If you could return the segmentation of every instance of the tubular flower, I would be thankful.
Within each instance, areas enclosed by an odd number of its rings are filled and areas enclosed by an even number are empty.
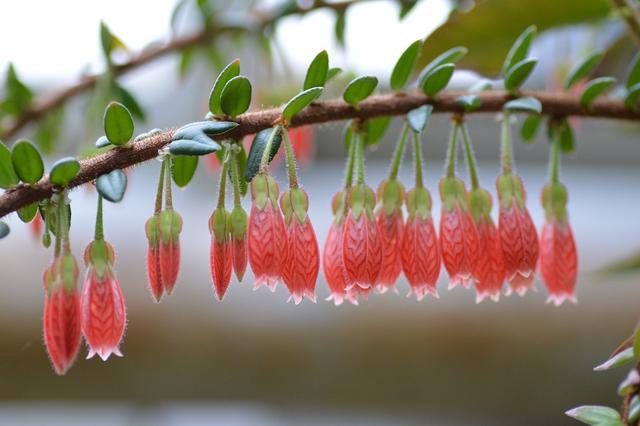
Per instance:
[[[82,313],[82,332],[89,347],[88,359],[97,354],[105,362],[111,354],[122,356],[119,347],[126,327],[126,314],[124,300],[113,268],[115,257],[112,246],[100,238],[91,242],[85,249],[84,258],[87,269],[82,291],[81,301]]]
[[[314,230],[308,214],[308,196],[305,191],[299,188],[292,188],[282,194],[280,204],[284,217],[287,247],[282,269],[283,280],[291,295],[289,300],[293,300],[298,305],[304,297],[314,302],[316,302],[315,287],[319,269],[319,250]]]
[[[179,238],[182,227],[182,218],[176,211],[171,208],[167,208],[159,214],[160,240],[159,248],[160,258],[161,279],[165,293],[171,294],[176,282],[180,265],[180,243]]]
[[[382,267],[382,243],[376,222],[375,222],[372,210],[375,205],[375,194],[369,187],[363,184],[358,184],[352,189],[349,199],[350,208],[346,217],[343,232],[343,261],[349,284],[346,290],[356,289],[360,295],[365,296],[371,291],[376,283]]]
[[[43,325],[45,345],[56,374],[64,375],[73,364],[77,356],[81,341],[81,320],[80,299],[77,288],[78,270],[75,258],[69,254],[64,254],[56,257],[52,263],[45,269],[43,280],[46,293],[44,303]]]
[[[558,306],[567,300],[573,303],[577,302],[575,294],[577,271],[577,250],[566,210],[567,198],[566,188],[561,183],[553,183],[545,186],[542,193],[542,203],[545,210],[545,223],[542,229],[540,239],[540,270],[542,278],[549,294],[547,302]]]
[[[406,202],[409,215],[405,225],[401,252],[402,266],[405,275],[411,287],[408,297],[413,292],[418,300],[422,300],[428,293],[437,298],[438,294],[436,284],[440,273],[441,263],[440,251],[438,245],[438,239],[431,215],[431,195],[425,187],[413,188],[407,195]]]
[[[403,226],[402,205],[404,198],[404,188],[402,184],[394,179],[383,181],[378,188],[378,206],[376,214],[376,220],[382,245],[382,264],[380,273],[377,280],[377,288],[378,292],[383,293],[394,287],[402,269],[401,253],[402,245]]]
[[[211,275],[217,299],[222,300],[228,288],[230,282],[232,269],[232,251],[231,242],[229,236],[229,214],[222,206],[215,209],[209,220],[209,227],[212,239],[211,241],[210,258]]]
[[[264,173],[260,173],[251,181],[252,206],[249,221],[248,235],[249,253],[249,262],[256,279],[255,290],[265,284],[270,290],[275,291],[276,286],[282,278],[282,263],[286,256],[287,245],[283,218],[278,203],[279,190],[278,185],[272,177]]]
[[[500,207],[499,218],[499,232],[506,276],[510,286],[506,294],[510,294],[512,290],[523,296],[529,288],[532,288],[539,251],[537,233],[533,222],[526,207],[526,195],[522,181],[519,176],[512,174],[504,174],[498,177],[497,186]]]
[[[230,215],[231,247],[232,245],[232,263],[235,274],[240,282],[243,278],[245,273],[248,260],[247,233],[248,217],[245,211],[240,207],[235,207],[232,211]]]
[[[476,278],[476,303],[479,303],[488,297],[497,302],[499,301],[500,293],[505,280],[505,272],[502,249],[498,230],[491,217],[492,202],[490,193],[484,189],[478,188],[470,192],[470,204],[473,217],[479,236],[479,255],[474,274]]]
[[[468,195],[463,181],[455,177],[444,177],[439,185],[442,207],[440,226],[440,248],[444,265],[450,277],[449,289],[453,288],[460,284],[467,288],[477,280],[474,273],[479,254],[479,235],[468,207]]]
[[[155,214],[147,220],[145,227],[146,235],[148,240],[147,259],[147,270],[150,289],[153,297],[156,302],[160,302],[161,299],[164,293],[164,287],[162,279],[160,249],[160,227],[159,214]]]

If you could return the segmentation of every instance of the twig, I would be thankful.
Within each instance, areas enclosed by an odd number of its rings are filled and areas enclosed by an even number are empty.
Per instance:
[[[634,1],[636,0],[612,0],[612,2],[627,25],[631,37],[637,46],[640,47],[640,11]]]

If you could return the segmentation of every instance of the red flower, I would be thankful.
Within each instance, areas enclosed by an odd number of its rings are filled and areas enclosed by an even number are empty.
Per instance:
[[[561,183],[547,185],[543,190],[542,197],[546,220],[543,226],[540,238],[540,271],[545,285],[549,293],[547,303],[551,302],[558,306],[567,300],[573,303],[577,302],[575,295],[577,272],[577,250],[566,210],[567,195],[566,189]]]
[[[54,259],[50,266],[45,270],[43,279],[46,292],[44,303],[43,325],[45,345],[55,371],[59,375],[64,375],[75,361],[81,342],[81,328],[80,299],[76,285],[78,276],[78,269],[75,258],[71,255],[62,255]]]
[[[376,220],[381,240],[383,253],[381,270],[377,280],[377,291],[384,294],[388,289],[394,288],[402,269],[401,255],[403,230],[402,204],[404,199],[404,188],[396,179],[387,181],[383,181],[378,188],[378,209],[376,213]]]
[[[232,269],[232,249],[229,236],[228,221],[228,213],[223,207],[215,209],[209,221],[209,226],[211,234],[210,264],[212,280],[214,285],[215,292],[218,300],[222,300],[228,288],[230,282]]]
[[[164,290],[167,294],[171,294],[175,285],[179,271],[180,261],[180,244],[179,237],[182,227],[182,219],[180,215],[172,209],[169,208],[162,211],[159,216],[160,226],[160,243],[159,245],[161,278]]]
[[[160,231],[159,214],[154,214],[146,223],[145,227],[146,235],[148,240],[147,259],[147,269],[149,284],[152,295],[156,302],[160,301],[164,293],[164,286],[162,280],[160,250]]]
[[[479,253],[479,235],[468,208],[468,195],[463,181],[454,177],[442,179],[439,185],[442,202],[442,208],[440,224],[440,246],[444,265],[450,277],[449,290],[460,284],[468,288],[476,279],[474,273]]]
[[[34,219],[29,223],[29,227],[32,235],[35,241],[39,241],[42,235],[43,228],[44,222],[40,213],[37,213]]]
[[[417,299],[422,300],[426,294],[431,294],[437,298],[438,294],[436,285],[440,272],[441,264],[440,251],[438,245],[438,239],[431,215],[431,196],[426,188],[416,188],[407,193],[407,208],[409,216],[405,225],[401,255],[402,261],[402,268]]]
[[[106,361],[112,353],[118,356],[122,356],[119,346],[123,336],[126,324],[126,314],[124,300],[113,267],[115,256],[112,246],[103,240],[95,240],[86,247],[84,256],[87,269],[82,291],[81,303],[82,311],[82,332],[89,347],[88,359],[97,354]]]
[[[350,208],[345,220],[342,243],[343,261],[349,284],[347,290],[354,288],[365,290],[365,294],[359,292],[359,294],[366,296],[376,283],[382,266],[382,243],[377,225],[374,219],[372,210],[375,203],[375,195],[371,189],[362,183],[354,187],[350,194]]]
[[[526,194],[520,176],[507,174],[498,177],[497,184],[498,195],[500,202],[499,225],[499,232],[503,255],[506,277],[510,285],[507,294],[513,291],[522,296],[532,285],[534,279],[539,250],[538,244],[537,231],[526,207]]]
[[[273,178],[266,174],[259,174],[251,181],[252,206],[249,221],[248,235],[249,253],[249,262],[256,278],[255,289],[265,285],[274,292],[278,282],[282,279],[282,263],[286,256],[287,244],[283,218],[278,203],[279,189],[277,184]]]
[[[236,276],[240,282],[243,278],[245,273],[248,260],[248,251],[247,234],[248,218],[246,212],[240,207],[235,207],[230,215],[231,227],[232,263]]]

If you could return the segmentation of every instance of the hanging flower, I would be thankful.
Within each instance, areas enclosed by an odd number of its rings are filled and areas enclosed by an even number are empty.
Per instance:
[[[155,214],[146,221],[145,229],[148,242],[147,257],[147,271],[150,289],[153,297],[156,302],[160,302],[161,299],[164,293],[164,286],[162,280],[160,249],[160,231],[159,214]]]
[[[210,263],[212,280],[214,285],[215,292],[218,300],[222,300],[228,288],[230,282],[232,269],[232,249],[229,234],[229,227],[228,218],[229,214],[224,207],[217,207],[214,211],[209,220],[209,227],[211,235]]]
[[[180,265],[180,243],[179,238],[182,228],[182,218],[177,212],[170,207],[168,207],[160,213],[159,217],[160,237],[159,251],[160,255],[160,263],[161,277],[164,290],[167,294],[171,294],[176,283]]]
[[[246,270],[248,259],[247,232],[248,220],[247,214],[241,206],[236,206],[232,211],[230,215],[231,244],[232,250],[232,263],[235,274],[240,282],[243,278]]]
[[[403,227],[402,206],[405,194],[403,185],[395,179],[384,180],[379,186],[377,195],[378,199],[378,205],[376,213],[376,220],[381,240],[383,253],[381,270],[377,280],[377,289],[380,293],[384,293],[388,290],[394,288],[402,269],[401,253],[402,245]]]

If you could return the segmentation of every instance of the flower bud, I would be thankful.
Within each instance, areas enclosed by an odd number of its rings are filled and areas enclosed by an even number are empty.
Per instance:
[[[235,274],[239,281],[242,281],[245,273],[248,260],[248,247],[247,238],[248,216],[242,207],[238,206],[232,210],[230,217],[231,242],[232,250],[232,263]]]
[[[162,211],[159,216],[160,228],[160,261],[161,279],[164,289],[167,294],[171,294],[176,283],[180,264],[180,245],[179,238],[182,228],[182,219],[180,215],[170,207]]]
[[[160,249],[160,241],[161,237],[160,232],[160,221],[159,214],[154,214],[146,223],[145,227],[146,235],[148,240],[147,259],[147,271],[150,289],[153,297],[156,302],[160,301],[164,292],[164,286],[162,280]]]
[[[402,184],[393,178],[392,180],[383,181],[378,188],[378,204],[376,214],[376,221],[380,235],[383,253],[381,270],[377,280],[377,288],[378,292],[383,293],[389,289],[394,288],[402,269],[401,254],[402,245],[403,227],[402,206],[404,199],[404,188]]]
[[[231,279],[232,261],[232,250],[229,235],[229,213],[223,208],[216,208],[210,218],[209,225],[211,236],[210,263],[212,280],[214,285],[215,292],[218,300],[222,300],[228,288]]]

